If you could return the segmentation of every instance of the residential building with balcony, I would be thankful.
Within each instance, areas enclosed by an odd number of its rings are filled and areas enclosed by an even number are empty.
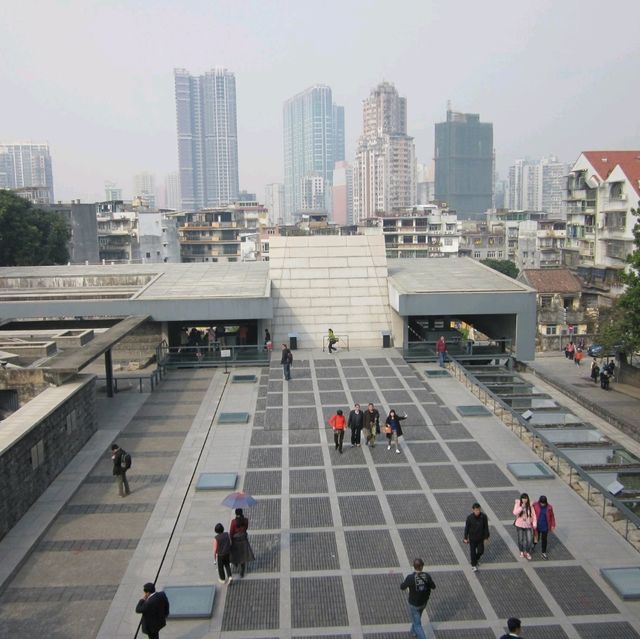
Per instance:
[[[562,252],[566,239],[566,220],[541,218],[536,220],[528,220],[517,222],[517,247],[514,260],[519,270],[530,269],[543,269],[558,268],[562,266]],[[508,243],[511,239],[510,234],[512,227],[507,227],[507,235]]]
[[[232,205],[176,214],[181,256],[182,262],[233,262],[240,261],[243,254],[241,243],[249,236],[260,233],[261,229],[268,226],[268,209],[257,202],[239,202]]]
[[[640,198],[640,151],[584,151],[571,168],[567,185],[567,236],[563,254],[564,263],[576,271],[594,298],[591,303],[595,305],[606,304],[622,292],[623,288],[620,276],[627,267],[626,258],[634,249],[633,229],[638,219],[631,209],[637,209]]]
[[[554,269],[524,269],[518,276],[518,280],[536,290],[536,322],[537,326],[536,337],[536,350],[541,351],[559,351],[566,342],[586,333],[587,325],[584,311],[581,304],[582,286],[580,280],[566,268]]]
[[[490,225],[485,222],[477,222],[468,220],[462,222],[459,249],[458,254],[462,257],[470,257],[477,260],[484,260],[489,259],[504,260],[508,259],[507,254],[507,250],[505,226],[501,224]]]
[[[457,257],[459,248],[460,236],[460,229],[456,213],[434,204],[414,206],[410,208],[396,209],[389,215],[378,216],[378,222],[381,227],[385,240],[386,257],[411,258],[448,257]]]

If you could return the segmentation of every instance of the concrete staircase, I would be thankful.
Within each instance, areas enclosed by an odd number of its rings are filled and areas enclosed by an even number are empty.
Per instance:
[[[297,333],[300,348],[321,348],[328,329],[332,328],[337,336],[348,336],[351,347],[380,347],[382,343],[381,331],[391,331],[391,319],[388,299],[386,254],[383,235],[279,237],[270,238],[270,275],[274,308],[274,317],[272,335],[275,347],[286,341],[289,333]]]

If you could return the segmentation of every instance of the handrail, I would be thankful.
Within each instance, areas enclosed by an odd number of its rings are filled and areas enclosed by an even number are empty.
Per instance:
[[[635,525],[636,530],[640,529],[640,517],[629,508],[625,502],[610,494],[607,489],[594,479],[580,466],[564,454],[560,448],[546,438],[543,434],[492,392],[472,374],[468,371],[457,361],[451,360],[448,366],[458,380],[463,382],[480,401],[491,408],[493,413],[504,423],[512,429],[524,441],[525,433],[531,435],[531,448],[546,463],[552,468],[561,479],[567,479],[560,474],[561,462],[568,466],[569,472],[569,486],[574,488],[575,492],[580,493],[573,485],[573,478],[574,474],[587,485],[587,494],[586,501],[593,507],[592,500],[592,487],[595,491],[593,497],[599,493],[602,497],[602,518],[606,520],[606,506],[609,501],[625,518],[626,522],[624,535],[616,527],[611,526],[616,530],[630,543],[629,536],[629,521]],[[556,458],[556,465],[555,470],[551,464],[545,460],[545,449],[549,449]],[[536,445],[536,438],[540,441],[541,452]]]
[[[349,345],[349,335],[344,334],[340,335],[335,334],[334,338],[335,337],[337,341],[333,343],[338,345],[342,348],[346,349],[348,351],[350,350]],[[328,350],[328,335],[324,335],[322,345],[322,351]]]
[[[163,376],[165,372],[162,372],[160,367],[158,367],[148,375],[120,375],[114,374],[113,381],[113,387],[114,393],[119,393],[118,384],[119,381],[132,381],[137,380],[139,383],[139,393],[143,393],[143,382],[147,381],[149,382],[150,392],[153,392],[158,385],[160,380]],[[106,376],[99,376],[96,378],[100,381],[106,381]]]
[[[197,346],[170,346],[164,339],[156,348],[156,357],[159,368],[188,367],[196,368],[207,367],[214,367],[230,365],[268,365],[270,358],[270,352],[265,349],[263,345],[231,345],[227,346],[220,342],[213,342]]]

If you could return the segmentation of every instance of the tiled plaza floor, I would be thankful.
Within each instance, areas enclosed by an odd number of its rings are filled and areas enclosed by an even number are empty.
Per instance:
[[[296,359],[291,382],[285,383],[277,360],[260,374],[254,406],[243,405],[252,415],[252,422],[225,439],[213,439],[209,461],[201,470],[229,470],[217,447],[244,447],[238,470],[243,489],[259,498],[258,505],[247,512],[251,522],[251,540],[258,558],[245,579],[220,587],[211,621],[175,621],[163,633],[168,637],[267,638],[271,637],[409,638],[405,595],[398,588],[414,557],[422,556],[437,585],[428,606],[429,637],[457,639],[500,636],[507,616],[522,617],[528,638],[639,637],[638,605],[621,601],[599,577],[598,566],[607,564],[606,558],[592,558],[583,543],[585,525],[593,526],[594,548],[608,547],[613,564],[633,565],[637,554],[561,481],[519,483],[506,471],[506,462],[531,459],[531,452],[494,417],[457,417],[455,405],[477,403],[453,378],[428,381],[396,355],[369,356],[342,355],[338,358]],[[374,400],[383,420],[390,407],[408,413],[401,455],[387,450],[383,434],[374,449],[351,447],[347,430],[343,455],[334,450],[332,433],[325,423],[338,407],[347,412],[356,400],[363,406]],[[538,550],[531,563],[519,558],[513,534],[512,500],[526,489],[536,498],[543,491],[558,508],[559,536],[550,536],[549,561],[543,561]],[[481,502],[490,519],[491,538],[479,573],[472,573],[462,535],[463,523],[475,499]],[[206,582],[194,561],[192,573],[185,574],[179,543],[160,575],[161,584]],[[204,528],[184,526],[182,535],[206,543],[215,517],[230,517],[209,503],[210,519]]]

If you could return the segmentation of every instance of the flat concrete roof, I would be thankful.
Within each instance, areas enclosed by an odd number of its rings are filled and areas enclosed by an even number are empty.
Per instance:
[[[259,297],[269,295],[269,264],[265,262],[247,262],[243,263],[184,263],[52,266],[0,268],[0,299],[38,301],[38,294],[49,296],[54,289],[61,298],[81,292],[84,299],[92,299],[93,293],[98,299],[105,294],[117,295],[126,299],[197,299]]]
[[[470,258],[460,257],[459,258],[387,259],[390,284],[401,294],[458,293],[477,293],[481,292],[504,293],[536,292],[526,285]]]

